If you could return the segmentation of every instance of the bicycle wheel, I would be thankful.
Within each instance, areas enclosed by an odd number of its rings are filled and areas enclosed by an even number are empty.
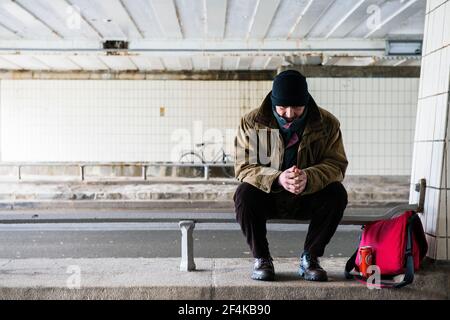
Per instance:
[[[234,171],[234,167],[226,166],[231,163],[232,163],[232,159],[229,155],[225,155],[223,158],[222,162],[224,165],[222,168],[223,175],[227,178],[234,178],[235,176]]]
[[[193,163],[191,164],[198,163],[204,163],[204,162],[201,156],[194,152],[187,152],[183,154],[182,154],[180,158],[180,162],[183,163]]]

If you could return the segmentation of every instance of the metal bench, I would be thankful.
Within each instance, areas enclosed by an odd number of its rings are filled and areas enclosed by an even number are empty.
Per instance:
[[[195,270],[193,237],[193,233],[196,223],[207,222],[230,222],[234,221],[234,213],[229,217],[221,217],[217,220],[211,220],[211,218],[205,218],[204,213],[191,214],[192,219],[186,220],[182,220],[178,223],[182,233],[181,250],[181,258],[180,271],[191,271]],[[385,220],[393,218],[397,215],[409,210],[413,210],[417,212],[423,213],[426,187],[426,179],[421,179],[415,186],[415,191],[420,193],[418,203],[414,204],[404,204],[398,205],[390,209],[381,215],[344,215],[344,216],[340,223],[344,225],[363,225],[369,222],[380,220]],[[274,219],[270,222],[279,223],[308,223],[308,221],[285,219],[282,220]]]

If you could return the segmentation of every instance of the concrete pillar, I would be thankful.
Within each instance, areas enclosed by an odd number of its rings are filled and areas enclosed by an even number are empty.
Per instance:
[[[196,267],[194,261],[193,235],[193,231],[195,226],[195,221],[180,221],[179,224],[181,231],[182,235],[181,250],[181,258],[180,271],[193,271]]]
[[[414,184],[421,178],[425,178],[427,182],[424,210],[425,215],[421,216],[429,246],[428,256],[433,259],[444,260],[449,260],[450,254],[450,176],[449,164],[450,157],[449,144],[450,140],[449,111],[450,45],[450,0],[428,0],[427,4],[423,44],[418,106],[415,132],[411,182],[410,203],[417,202],[417,194],[414,190]]]
[[[2,80],[0,80],[0,163],[2,160],[2,129],[1,125],[2,121]]]

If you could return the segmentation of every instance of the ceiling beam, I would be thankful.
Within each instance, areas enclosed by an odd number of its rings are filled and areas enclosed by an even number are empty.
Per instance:
[[[267,33],[270,26],[273,20],[275,14],[279,6],[280,0],[258,0],[253,16],[252,15],[250,26],[246,38],[248,39],[250,38],[263,39]]]
[[[228,0],[204,0],[205,29],[205,33],[207,38],[224,39],[226,20],[227,8]]]
[[[167,38],[178,39],[182,39],[183,37],[181,30],[180,23],[173,0],[154,0],[150,2],[152,7],[154,11],[161,29]]]
[[[129,47],[128,52],[140,53],[150,55],[172,55],[197,54],[202,53],[214,55],[243,54],[271,54],[280,55],[297,52],[301,53],[310,52],[318,53],[325,52],[329,54],[337,53],[351,55],[384,55],[385,51],[385,41],[378,39],[311,39],[301,41],[293,40],[251,40],[247,41],[239,40],[224,40],[226,41],[214,40],[207,41],[201,40],[186,40],[177,41],[163,40],[133,40],[129,42]],[[93,53],[104,52],[101,42],[96,40],[76,41],[63,40],[59,41],[24,40],[0,40],[0,52],[19,52],[26,54],[40,52],[89,52]]]

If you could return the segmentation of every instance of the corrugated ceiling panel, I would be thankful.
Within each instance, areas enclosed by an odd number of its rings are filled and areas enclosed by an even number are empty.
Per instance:
[[[49,70],[50,68],[42,62],[32,56],[24,55],[4,55],[3,58],[21,67],[21,69],[34,70]]]
[[[206,70],[210,69],[209,66],[209,61],[208,57],[204,56],[193,56],[192,58],[193,68],[196,70]]]
[[[296,22],[300,17],[303,11],[307,6],[310,0],[284,0],[280,2],[280,3],[265,38],[274,39],[286,39],[289,33],[294,26]]]
[[[178,57],[168,56],[170,57],[162,57],[163,63],[167,69],[172,70],[178,70],[176,71],[182,70],[182,67],[180,61]]]
[[[181,30],[184,38],[191,39],[199,39],[203,38],[205,34],[204,17],[204,10],[203,1],[181,0],[174,0],[178,11],[178,17],[180,21]]]
[[[258,1],[256,0],[248,0],[244,1],[236,0],[230,0],[228,3],[227,19],[225,20],[227,21],[225,33],[225,38],[232,39],[245,39],[249,31],[250,25],[255,9],[255,7]]]
[[[239,58],[234,56],[226,56],[222,58],[222,66],[223,70],[236,70],[239,62]]]
[[[0,39],[9,40],[13,40],[20,39],[20,38],[17,33],[16,34],[13,30],[7,29],[9,28],[2,26],[0,23]]]
[[[65,38],[76,39],[98,39],[98,34],[83,20],[79,11],[76,7],[71,5],[66,0],[20,0],[20,3],[27,8],[40,19],[44,21],[54,30]]]
[[[209,69],[212,70],[221,70],[222,68],[222,58],[220,57],[209,57],[208,60]]]
[[[21,67],[15,64],[10,61],[3,58],[3,56],[0,56],[0,69],[13,70],[23,69]]]
[[[83,68],[83,70],[93,70],[91,71],[100,70],[108,70],[108,66],[100,60],[97,56],[89,55],[73,55],[69,57],[72,61]]]
[[[336,24],[339,23],[342,18],[346,16],[346,14],[352,11],[356,11],[357,7],[363,6],[363,2],[359,0],[355,1],[340,0],[334,2],[326,11],[309,32],[308,36],[312,38],[322,38],[326,37],[328,33],[332,31]]]
[[[107,6],[107,1],[77,0],[71,0],[71,3],[79,7],[84,17],[86,17],[97,31],[105,38],[112,39],[127,39],[127,30],[122,30],[116,20],[115,14],[108,11]]]
[[[118,70],[122,71],[127,70],[135,70],[139,69],[137,67],[128,56],[99,56],[100,60],[104,63],[110,68],[114,70]]]
[[[400,1],[385,1],[382,5],[378,6],[373,6],[369,8],[370,16],[366,19],[362,21],[358,26],[347,35],[345,35],[349,37],[362,38],[374,29],[378,27],[380,23],[381,23],[388,17],[404,5],[404,3]]]
[[[263,70],[266,64],[269,57],[263,56],[256,56],[258,57],[254,57],[250,67],[250,69],[255,70]]]
[[[124,5],[126,6],[135,22],[144,35],[146,39],[162,39],[165,37],[160,25],[158,22],[157,17],[150,3],[150,0],[123,0]]]
[[[53,54],[49,54],[45,55],[41,54],[42,55],[36,55],[35,57],[41,62],[48,66],[53,70],[82,70],[82,68],[71,60],[69,57],[62,56]]]
[[[30,39],[59,39],[45,24],[35,18],[28,12],[16,3],[10,0],[0,0],[0,19],[1,23],[9,29],[18,32],[23,38]]]
[[[130,58],[135,65],[137,66],[139,70],[143,71],[147,71],[152,70],[152,66],[149,57],[143,56],[130,56]]]

